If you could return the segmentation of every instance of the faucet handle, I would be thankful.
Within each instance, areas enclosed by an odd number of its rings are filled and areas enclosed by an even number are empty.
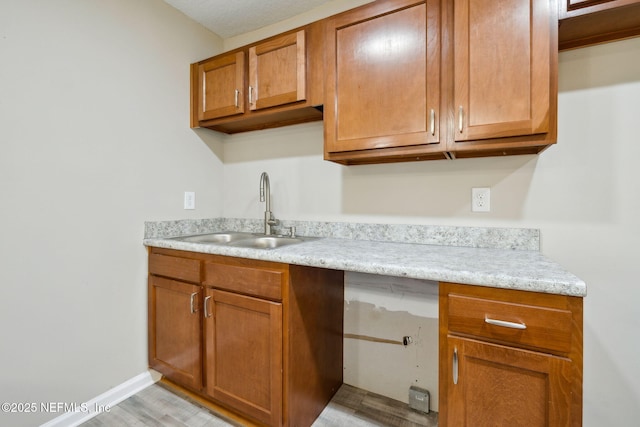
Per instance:
[[[268,224],[272,226],[276,226],[280,225],[280,220],[276,219],[271,212],[270,214],[269,212],[269,219],[267,220]]]
[[[289,237],[294,238],[296,237],[296,227],[294,226],[288,227],[289,229]]]

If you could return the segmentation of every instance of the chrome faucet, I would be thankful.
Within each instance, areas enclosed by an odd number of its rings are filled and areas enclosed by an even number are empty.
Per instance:
[[[273,233],[270,227],[279,225],[279,220],[276,219],[271,211],[271,206],[270,183],[268,174],[266,172],[262,172],[260,179],[260,202],[266,202],[264,216],[264,234],[269,235]]]

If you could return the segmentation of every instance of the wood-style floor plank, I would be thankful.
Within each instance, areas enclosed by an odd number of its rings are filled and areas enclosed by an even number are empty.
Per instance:
[[[151,386],[130,397],[108,411],[100,414],[83,424],[83,427],[141,426],[178,427],[234,427],[248,425],[239,418],[227,416],[223,413],[218,413],[198,404],[186,394],[182,395],[178,389],[175,393],[164,384],[159,383]],[[410,409],[407,404],[373,393],[344,384],[311,427],[339,427],[343,426],[356,427],[390,426],[409,427],[437,427],[438,414],[434,412],[426,414]]]

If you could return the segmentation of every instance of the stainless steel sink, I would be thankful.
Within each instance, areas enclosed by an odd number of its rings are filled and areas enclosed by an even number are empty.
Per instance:
[[[195,243],[227,244],[233,242],[243,239],[248,239],[252,238],[257,235],[253,233],[241,232],[220,232],[214,233],[186,236],[177,237],[173,239],[178,240]]]
[[[305,239],[297,237],[275,236],[263,236],[261,237],[257,237],[240,240],[230,243],[229,246],[260,249],[274,249],[283,246],[301,243],[305,241]]]
[[[206,234],[176,237],[172,239],[194,243],[213,244],[245,248],[264,249],[273,249],[288,245],[297,244],[314,239],[309,237],[294,237],[270,235],[266,235],[258,233],[240,232],[219,232]]]

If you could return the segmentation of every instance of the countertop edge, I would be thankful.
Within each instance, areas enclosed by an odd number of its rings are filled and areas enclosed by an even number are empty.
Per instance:
[[[330,238],[322,238],[309,242],[269,250],[232,247],[220,245],[185,242],[168,238],[147,238],[142,241],[145,246],[221,255],[331,269],[417,279],[538,292],[580,297],[586,297],[586,283],[536,251],[519,251],[515,250],[440,246],[410,243],[380,242]]]

